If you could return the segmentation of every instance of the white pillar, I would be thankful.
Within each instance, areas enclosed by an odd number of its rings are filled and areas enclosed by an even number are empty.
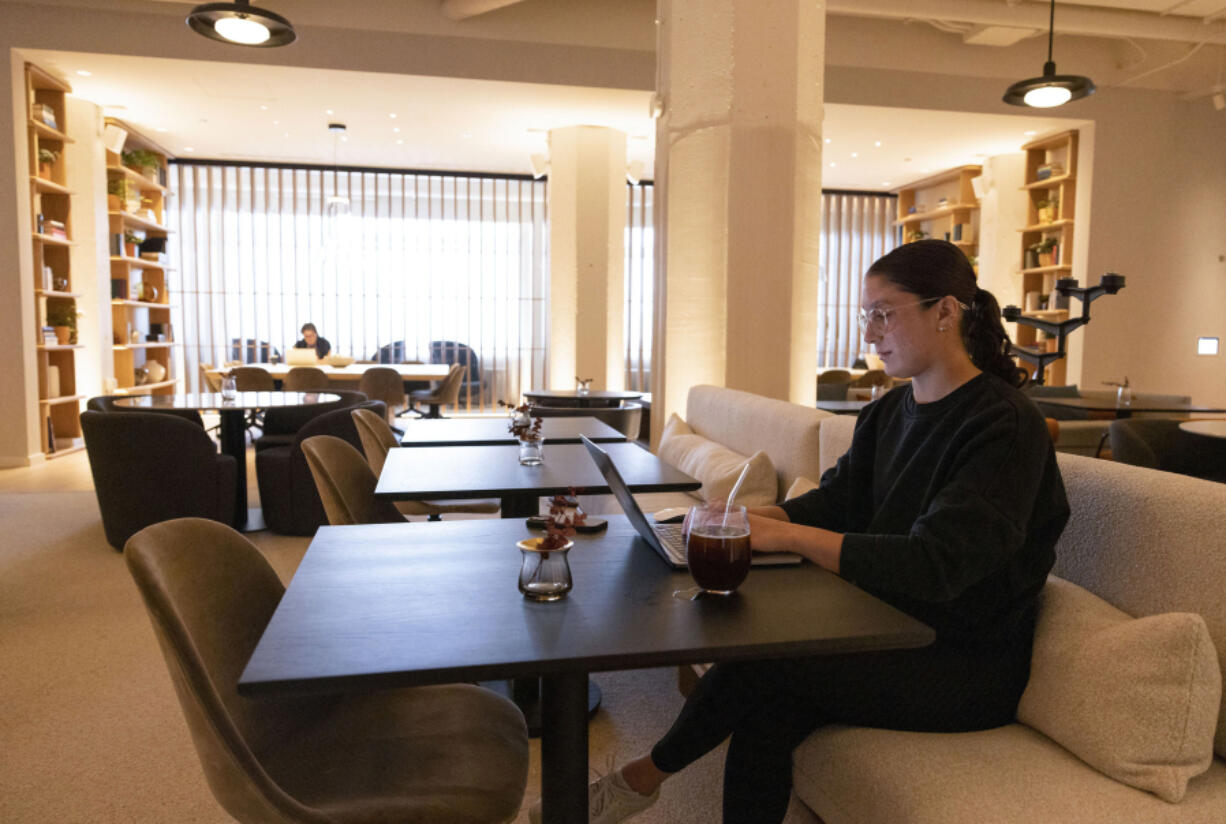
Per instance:
[[[548,368],[550,389],[574,389],[576,377],[593,378],[592,389],[624,389],[624,268],[627,201],[626,184],[626,134],[606,127],[577,126],[551,130],[549,134],[550,329]]]
[[[825,8],[811,0],[708,0],[700,4],[658,0],[658,94],[664,111],[657,123],[655,179],[656,189],[657,322],[653,358],[653,440],[670,412],[683,413],[689,386],[708,382],[810,405],[815,402],[816,334],[816,294],[821,195],[821,138]]]

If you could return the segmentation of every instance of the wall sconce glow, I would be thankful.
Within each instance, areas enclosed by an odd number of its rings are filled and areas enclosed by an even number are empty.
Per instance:
[[[273,12],[251,6],[249,0],[236,0],[232,2],[207,3],[195,7],[185,21],[192,30],[208,38],[232,44],[260,47],[272,47],[286,45],[296,40],[296,33],[287,19]]]
[[[1219,347],[1220,339],[1217,337],[1197,337],[1197,355],[1204,355],[1215,356],[1219,354]]]

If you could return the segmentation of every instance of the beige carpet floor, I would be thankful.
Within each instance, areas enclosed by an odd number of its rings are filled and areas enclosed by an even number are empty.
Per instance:
[[[120,555],[106,544],[83,452],[33,468],[0,471],[0,790],[0,821],[6,824],[167,822],[175,824],[230,821],[210,796],[147,618]],[[604,691],[604,704],[590,725],[590,763],[598,769],[646,751],[671,722],[681,704],[674,668],[598,674],[595,678]],[[660,804],[634,821],[649,824],[718,821],[722,748],[668,782]],[[289,580],[310,541],[263,532],[251,536],[284,580]],[[539,751],[534,740],[526,805],[539,795]],[[525,809],[516,824],[528,821]]]

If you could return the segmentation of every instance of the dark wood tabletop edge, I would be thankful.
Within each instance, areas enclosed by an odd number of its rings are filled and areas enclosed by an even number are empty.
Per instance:
[[[520,677],[538,677],[580,672],[593,673],[731,661],[763,660],[814,655],[830,655],[921,648],[934,642],[935,630],[911,618],[915,626],[890,633],[871,634],[855,638],[800,640],[770,644],[768,648],[758,644],[627,654],[617,654],[537,662],[522,662],[464,667],[451,667],[405,673],[399,672],[376,672],[329,677],[248,680],[245,672],[239,680],[236,691],[246,697],[297,695],[317,695],[504,679]]]
[[[375,499],[395,501],[458,499],[523,496],[546,496],[567,494],[573,489],[578,495],[597,495],[610,494],[612,490],[606,485],[588,485],[560,484],[553,486],[534,487],[530,489],[518,488],[503,488],[444,490],[432,490],[417,492],[374,492]],[[631,493],[691,491],[701,488],[702,482],[697,480],[687,481],[640,483],[628,483]]]
[[[480,439],[459,439],[452,441],[433,440],[429,441],[414,441],[409,439],[408,432],[400,442],[401,447],[447,447],[470,446],[514,446],[518,444],[513,437]],[[579,436],[562,436],[545,439],[545,445],[573,445],[581,443]],[[621,443],[629,440],[625,435],[596,435],[588,438],[595,443]]]

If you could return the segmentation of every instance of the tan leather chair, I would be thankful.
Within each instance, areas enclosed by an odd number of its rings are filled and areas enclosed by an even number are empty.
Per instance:
[[[296,366],[289,370],[282,382],[283,391],[293,391],[302,392],[327,390],[329,386],[329,380],[326,373],[318,367],[306,366]]]
[[[367,409],[354,409],[351,414],[366,456],[365,460],[376,479],[381,474],[389,449],[400,448],[398,441],[390,427],[375,413]],[[477,513],[482,514],[497,513],[500,509],[500,502],[475,500],[453,503],[443,503],[420,501],[395,502],[396,509],[403,515],[426,515],[430,521],[441,520],[442,514],[455,513]]]
[[[828,369],[818,374],[816,383],[817,395],[817,400],[845,400],[852,380],[850,372],[843,369]]]
[[[374,498],[377,479],[361,452],[342,439],[334,436],[320,435],[305,439],[301,445],[330,525],[351,525],[404,522],[404,518],[391,502]]]
[[[243,392],[248,391],[275,391],[275,381],[266,369],[256,366],[236,366],[230,372],[235,378],[237,391]]]
[[[434,389],[413,391],[410,395],[411,403],[411,410],[423,417],[430,418],[438,418],[442,416],[439,410],[441,406],[457,404],[467,368],[458,364],[453,364],[449,373]],[[423,412],[417,407],[421,404],[429,405],[429,411]]]
[[[212,364],[203,363],[199,363],[199,370],[201,381],[201,391],[214,392],[220,392],[222,388],[221,385],[221,375]]]
[[[511,702],[489,691],[465,684],[325,696],[244,698],[237,693],[236,683],[285,590],[279,579],[257,548],[228,526],[201,519],[180,519],[149,526],[127,541],[124,558],[145,603],[210,789],[224,810],[242,824],[365,824],[376,821],[452,823],[505,822],[517,815],[527,778],[528,744],[523,716]]]
[[[397,371],[385,366],[377,366],[365,370],[359,382],[359,390],[371,399],[383,401],[387,406],[388,419],[389,423],[394,419],[398,410],[406,406],[406,397],[403,380]]]

